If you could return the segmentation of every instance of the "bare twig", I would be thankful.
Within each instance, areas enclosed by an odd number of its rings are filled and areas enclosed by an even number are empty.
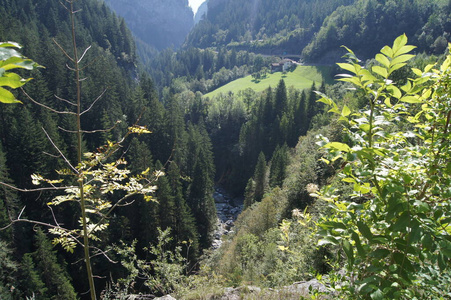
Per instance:
[[[95,99],[89,107],[89,108],[84,111],[80,113],[80,116],[91,110],[93,106],[94,106],[96,102],[102,98],[105,93],[107,89],[104,89],[100,95]]]
[[[56,40],[54,37],[53,40],[54,42],[57,46],[70,61],[74,62],[74,60],[65,50]],[[66,9],[68,9],[65,5],[60,2]]]
[[[77,115],[73,112],[65,111],[58,111],[37,101],[35,100],[21,87],[22,92],[25,94],[28,99],[34,103],[51,111],[58,114],[66,114]]]
[[[61,151],[58,147],[53,141],[49,135],[43,127],[42,128],[42,129],[50,142],[64,160],[69,167],[77,174],[79,173],[78,171],[70,162]]]
[[[70,101],[60,97],[56,95],[54,95],[55,97],[56,98],[61,101],[65,102],[73,106],[77,106],[77,104],[73,103]]]
[[[2,182],[0,182],[0,185],[2,185],[17,191],[22,192],[39,192],[53,190],[51,191],[58,190],[63,190],[72,188],[76,188],[76,186],[68,186],[56,187],[58,186],[40,188],[34,189],[24,189],[18,188],[12,185]]]
[[[83,59],[87,52],[91,48],[91,44],[89,47],[87,47],[81,57],[79,58],[78,63],[80,63]]]
[[[82,133],[89,134],[90,134],[102,132],[108,132],[114,129],[121,121],[118,120],[113,126],[107,129],[102,129],[88,131],[84,130],[79,131]],[[59,129],[65,132],[70,133],[78,133],[78,131],[73,130],[69,130],[58,126],[58,130]]]

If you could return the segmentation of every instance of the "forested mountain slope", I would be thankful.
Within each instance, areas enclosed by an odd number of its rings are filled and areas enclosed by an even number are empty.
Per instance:
[[[150,45],[160,50],[170,47],[178,47],[184,42],[185,38],[194,24],[193,13],[186,0],[104,0],[119,16],[123,17],[133,34],[141,40]]]
[[[89,249],[97,294],[90,299],[150,298],[170,293],[180,299],[216,299],[233,286],[241,297],[253,299],[295,299],[319,296],[319,291],[280,291],[294,282],[311,282],[346,299],[354,299],[357,292],[362,299],[422,299],[426,295],[449,297],[451,250],[450,227],[449,84],[451,57],[408,54],[420,50],[442,55],[448,39],[449,1],[347,0],[326,1],[208,0],[208,16],[195,27],[182,50],[161,50],[144,68],[148,73],[138,71],[135,44],[126,23],[101,0],[61,1],[75,6],[73,29],[67,8],[53,0],[0,0],[0,41],[12,40],[23,45],[20,51],[46,68],[19,71],[20,76],[34,78],[14,92],[24,105],[0,105],[0,226],[0,279],[0,299],[86,299],[89,288],[85,269],[86,251],[63,233],[77,233],[80,239],[93,237]],[[236,78],[267,69],[278,57],[253,53],[297,53],[312,62],[330,62],[342,52],[341,43],[356,51],[348,53],[343,82],[332,85],[316,83],[303,90],[287,86],[283,76],[276,86],[257,93],[253,89],[206,98],[203,94]],[[230,195],[241,197],[244,209],[237,220],[228,220],[228,231],[219,250],[210,250],[215,233],[217,216],[213,193],[218,185]],[[100,222],[85,234],[80,228],[83,218],[77,187],[86,179],[87,192],[98,205],[87,207],[92,220]],[[373,60],[364,61],[386,44],[391,44],[397,30],[404,30],[419,47],[406,46],[407,37],[402,35]],[[72,109],[80,86],[81,116],[80,126],[72,113],[59,113]],[[145,190],[135,182],[145,181],[156,187],[144,197],[134,190]],[[77,70],[78,60],[70,60],[74,40],[83,66]],[[50,233],[46,225],[68,227],[57,235]],[[0,68],[0,85],[10,85],[5,70]],[[42,190],[25,193],[25,189],[33,189],[38,181],[47,185]],[[64,178],[71,187],[51,190]],[[100,211],[113,205],[107,216]],[[79,164],[79,151],[87,153]],[[46,106],[35,105],[30,97]],[[387,19],[397,20],[391,27]],[[117,186],[126,186],[116,194]]]
[[[219,46],[235,47],[266,54],[300,54],[308,62],[332,63],[344,53],[338,49],[342,45],[355,45],[363,58],[371,57],[383,46],[401,34],[406,33],[419,48],[419,51],[425,51],[429,53],[441,53],[449,39],[449,1],[436,0],[432,1],[424,0],[390,0],[378,1],[374,0],[282,1],[273,1],[257,0],[244,2],[236,0],[225,1],[211,0],[208,4],[208,13],[206,19],[198,23],[188,37],[186,45],[198,47]]]
[[[101,0],[74,1],[75,39],[81,59],[81,104],[82,151],[101,154],[108,145],[123,138],[133,123],[148,128],[153,134],[136,135],[125,140],[123,146],[111,159],[126,159],[131,172],[137,174],[146,171],[151,174],[156,170],[166,170],[167,176],[155,183],[158,189],[154,196],[161,202],[145,201],[137,195],[132,200],[133,204],[114,211],[108,218],[109,226],[94,245],[100,248],[122,241],[130,246],[136,238],[138,257],[143,258],[150,254],[142,249],[158,242],[159,235],[158,228],[171,230],[167,238],[173,240],[167,249],[175,249],[183,240],[183,255],[191,267],[195,264],[201,252],[210,246],[216,214],[212,196],[215,171],[210,142],[201,115],[194,112],[189,123],[185,123],[184,114],[176,98],[170,93],[166,94],[165,105],[159,100],[153,83],[147,74],[138,74],[134,40],[123,19],[119,18]],[[31,174],[52,178],[63,176],[68,161],[77,167],[77,122],[73,114],[54,112],[72,110],[77,94],[73,62],[68,59],[71,54],[72,30],[69,11],[59,1],[35,0],[11,1],[0,0],[0,41],[16,41],[24,47],[20,51],[44,67],[26,73],[33,78],[23,89],[30,97],[53,110],[34,104],[19,90],[15,94],[24,104],[11,105],[1,104],[0,117],[0,181],[24,189],[34,189]],[[2,259],[0,269],[0,299],[23,299],[34,294],[40,299],[74,299],[89,289],[82,258],[83,248],[77,247],[72,255],[58,246],[53,249],[46,226],[36,235],[32,225],[18,222],[13,229],[0,232],[0,251]],[[0,198],[0,227],[4,227],[22,211],[22,218],[55,225],[56,219],[70,230],[78,228],[80,213],[77,203],[65,203],[50,210],[47,205],[59,192],[53,191],[21,193],[2,186]],[[98,294],[106,289],[106,282],[124,277],[127,271],[121,264],[112,264],[104,255],[93,259],[93,272],[103,278],[95,280]],[[103,195],[105,201],[118,201],[118,195]]]
[[[209,0],[208,5],[208,11],[206,19],[198,23],[188,37],[187,45],[197,47],[224,46],[234,42],[241,43],[245,46],[249,47],[251,41],[274,39],[273,44],[262,47],[266,52],[270,52],[274,46],[292,53],[297,53],[302,45],[307,44],[314,32],[318,30],[324,19],[339,6],[352,4],[355,0],[343,0],[321,1],[312,0],[306,1],[287,0],[281,1],[256,0],[250,1],[243,1],[233,0],[229,1],[217,0]]]

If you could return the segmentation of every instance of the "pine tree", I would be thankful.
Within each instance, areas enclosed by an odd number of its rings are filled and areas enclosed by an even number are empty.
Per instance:
[[[17,205],[18,199],[16,193],[12,190],[0,184],[0,228],[1,228],[7,225],[13,217],[14,212],[17,210]],[[0,182],[10,184],[12,183],[9,177],[9,173],[6,167],[6,159],[0,142]],[[6,240],[10,241],[13,240],[13,228],[11,227],[7,229],[0,231],[0,239]]]
[[[11,300],[17,298],[13,296],[16,294],[15,287],[16,283],[16,279],[13,275],[17,270],[17,263],[11,258],[13,257],[12,252],[6,242],[0,239],[0,299]]]
[[[188,205],[187,204],[182,192],[182,186],[180,180],[180,170],[175,162],[171,162],[167,175],[174,199],[176,214],[175,212],[176,223],[172,231],[178,243],[182,243],[184,249],[183,254],[185,254],[190,262],[196,262],[199,254],[199,239],[195,220]]]
[[[159,217],[161,229],[165,230],[169,228],[173,229],[176,225],[176,210],[174,200],[169,183],[168,177],[164,176],[158,179],[157,184],[158,188],[156,194],[158,202]],[[162,164],[158,160],[155,166],[157,170],[162,170],[163,168]]]
[[[248,182],[245,189],[244,200],[244,209],[245,209],[251,206],[255,201],[255,183],[252,177],[248,180]]]
[[[260,152],[254,174],[253,179],[254,177],[255,185],[255,201],[257,202],[261,201],[265,192],[266,186],[267,185],[266,180],[266,163],[265,156],[262,151]]]
[[[27,253],[23,256],[20,268],[19,282],[23,293],[23,298],[27,297],[31,298],[33,295],[35,300],[49,299],[47,292],[48,290],[45,285],[36,269],[35,263],[33,261],[31,253]]]
[[[274,108],[274,114],[279,116],[279,118],[282,118],[283,113],[286,112],[287,108],[288,101],[286,87],[285,83],[283,79],[281,79],[278,84],[278,85],[276,89],[274,101],[275,101]]]
[[[190,141],[192,154],[188,156],[192,158],[193,163],[189,173],[192,181],[189,187],[187,202],[191,209],[196,220],[197,228],[200,235],[200,243],[201,247],[206,248],[210,246],[212,239],[212,234],[216,221],[216,209],[213,197],[212,197],[214,189],[213,181],[215,169],[214,170],[213,158],[211,150],[211,143],[202,121],[198,126],[191,125],[189,129],[192,140]]]
[[[66,272],[58,262],[56,254],[50,242],[41,229],[36,230],[35,242],[36,250],[32,255],[37,269],[41,275],[41,278],[49,292],[47,292],[51,299],[65,299],[69,300],[73,299],[77,299],[77,296]]]
[[[281,147],[277,147],[273,154],[271,161],[271,165],[269,177],[269,183],[272,188],[277,186],[281,187],[284,180],[286,176],[286,169],[288,165],[289,161],[288,156],[288,147],[286,143]]]
[[[311,122],[313,118],[317,113],[318,112],[317,108],[317,104],[316,101],[317,97],[315,93],[316,89],[315,83],[313,83],[310,90],[309,96],[307,100],[307,106],[306,110],[307,120],[307,127],[309,127],[311,126]]]

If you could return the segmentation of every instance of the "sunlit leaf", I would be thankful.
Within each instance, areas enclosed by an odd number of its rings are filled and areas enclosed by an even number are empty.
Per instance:
[[[11,92],[1,87],[0,88],[0,102],[5,103],[11,104],[16,103],[22,103],[21,101],[17,100]]]
[[[344,152],[351,152],[351,148],[346,144],[338,142],[332,142],[327,144],[323,147],[329,149],[333,149]]]
[[[376,60],[387,68],[390,66],[390,61],[385,55],[378,53],[375,57]]]
[[[416,96],[404,96],[398,100],[400,100],[402,102],[415,104],[413,103],[422,103],[423,101],[418,98],[420,97]]]
[[[388,73],[387,69],[380,66],[373,66],[372,69],[373,72],[383,77],[383,78],[387,78],[388,77]]]

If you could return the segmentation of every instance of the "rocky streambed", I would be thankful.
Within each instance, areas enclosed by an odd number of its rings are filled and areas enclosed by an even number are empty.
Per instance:
[[[215,201],[217,213],[217,223],[216,228],[214,234],[214,239],[212,245],[212,249],[216,249],[220,247],[222,243],[221,239],[222,235],[226,235],[230,234],[234,232],[234,222],[243,209],[243,201],[242,197],[232,197],[223,189],[219,187],[216,187],[214,192],[213,197]]]

